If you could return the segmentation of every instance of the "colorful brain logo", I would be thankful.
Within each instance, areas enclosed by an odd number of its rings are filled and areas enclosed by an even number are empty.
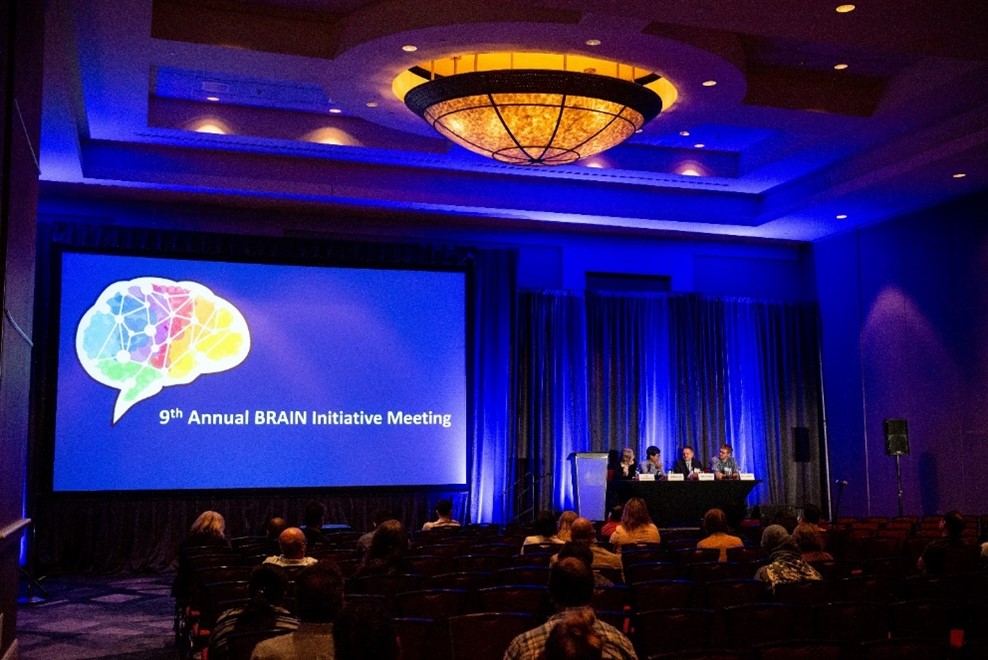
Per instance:
[[[221,372],[236,367],[246,358],[250,349],[250,334],[245,320],[239,310],[201,284],[189,281],[177,282],[161,278],[144,277],[113,283],[102,292],[96,302],[82,317],[76,334],[76,349],[79,361],[87,373],[98,382],[120,390],[113,412],[114,424],[133,405],[158,393],[166,386],[189,384],[202,374]]]

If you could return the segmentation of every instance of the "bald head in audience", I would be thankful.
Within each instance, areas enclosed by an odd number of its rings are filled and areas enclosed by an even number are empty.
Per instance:
[[[295,527],[291,527],[286,529],[279,535],[278,540],[283,556],[289,559],[302,559],[305,555],[307,544],[305,534],[300,528]]]

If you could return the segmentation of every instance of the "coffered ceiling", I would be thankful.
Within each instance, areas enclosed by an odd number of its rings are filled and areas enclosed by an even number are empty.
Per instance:
[[[770,0],[564,1],[276,0],[51,0],[47,12],[43,130],[41,163],[43,190],[97,190],[151,199],[195,197],[306,208],[362,208],[445,216],[452,222],[503,222],[696,233],[811,241],[984,189],[988,180],[988,6],[980,0],[862,0],[852,12],[838,13],[837,2]],[[627,63],[663,77],[676,88],[677,100],[627,143],[586,161],[559,167],[524,167],[497,163],[450,144],[404,106],[391,89],[401,71],[436,58],[504,50],[582,54]]]

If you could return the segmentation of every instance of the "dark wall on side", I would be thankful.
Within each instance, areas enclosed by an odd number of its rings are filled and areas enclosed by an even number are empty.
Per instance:
[[[895,459],[885,454],[884,419],[907,419],[911,453],[900,458],[905,514],[932,514],[956,508],[966,513],[988,513],[988,482],[982,473],[988,437],[988,195],[982,194],[813,244],[823,328],[823,359],[832,476],[849,481],[840,512],[845,515],[895,515],[898,507]]]
[[[14,655],[19,552],[24,522],[23,518],[24,466],[28,435],[31,350],[27,337],[31,337],[34,285],[35,221],[38,186],[37,147],[39,140],[42,63],[43,3],[12,0],[0,5],[0,124],[0,279],[2,283],[3,317],[0,321],[0,614],[3,622],[0,634],[0,658]]]

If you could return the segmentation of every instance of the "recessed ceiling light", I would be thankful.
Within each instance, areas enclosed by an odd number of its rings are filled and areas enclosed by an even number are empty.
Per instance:
[[[952,178],[959,179],[964,178],[966,177],[966,173],[962,172],[958,172],[954,174],[953,173]]]
[[[683,169],[679,172],[681,175],[688,176],[700,176],[700,172],[696,169],[692,167],[688,167]]]
[[[643,131],[643,129],[639,128],[640,129],[636,129],[635,133],[638,134],[642,133]]]
[[[206,99],[208,101],[215,102],[219,101],[219,97],[215,96],[207,96]]]
[[[718,84],[716,80],[707,80],[702,83],[702,86],[707,87],[712,87]]]
[[[414,45],[410,44],[407,44],[402,46],[402,50],[406,52],[414,52],[418,50],[418,47]]]
[[[853,4],[843,4],[836,7],[835,10],[838,13],[848,13],[854,11],[857,7]]]
[[[847,214],[839,214],[834,217],[839,220],[843,220],[847,218],[848,217]]]
[[[228,131],[218,123],[215,123],[209,120],[205,120],[193,129],[197,132],[211,134],[222,135],[227,134]]]
[[[334,114],[338,114],[342,113],[342,109],[334,107],[329,109],[329,113]]]
[[[591,38],[586,40],[585,43],[588,46],[595,47],[601,45],[601,41],[598,39]]]
[[[687,130],[683,130],[679,132],[680,137],[681,136],[686,137],[690,136],[690,132]]]
[[[848,69],[849,65],[845,63],[837,63],[839,64],[835,64],[833,68],[836,70],[843,70]]]
[[[375,108],[379,106],[379,103],[375,101],[370,101],[366,102],[366,107],[371,108]]]
[[[604,167],[601,163],[597,162],[586,162],[586,167],[590,168],[601,169]]]
[[[705,148],[706,145],[703,143],[697,143],[693,145],[695,146],[693,147],[700,149]]]

